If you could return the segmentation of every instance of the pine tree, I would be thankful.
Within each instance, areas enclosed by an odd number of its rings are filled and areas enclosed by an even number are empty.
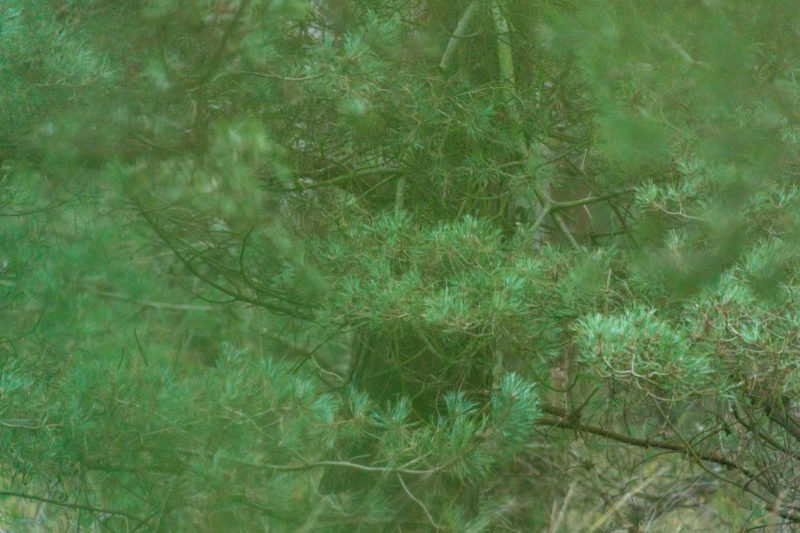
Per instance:
[[[676,526],[675,508],[694,507],[687,519],[718,530],[800,522],[796,451],[800,435],[797,407],[798,192],[795,184],[798,112],[796,10],[792,2],[741,6],[716,3],[580,2],[301,0],[118,3],[106,0],[8,2],[0,8],[0,295],[0,374],[3,518],[14,531],[68,527],[118,531],[559,531]]]

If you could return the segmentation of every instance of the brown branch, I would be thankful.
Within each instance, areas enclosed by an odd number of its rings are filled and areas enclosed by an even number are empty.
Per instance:
[[[621,443],[646,449],[653,448],[682,453],[695,459],[718,464],[739,472],[751,480],[756,480],[761,476],[753,473],[739,463],[712,453],[698,451],[688,443],[685,439],[680,443],[658,439],[634,437],[597,426],[592,426],[581,422],[579,410],[565,410],[552,405],[542,405],[542,411],[557,416],[553,417],[540,417],[537,423],[546,426],[583,432],[603,437]],[[750,483],[742,484],[730,479],[717,476],[720,480],[733,485],[754,496],[769,506],[774,513],[795,523],[800,522],[800,507],[786,503],[782,508],[778,508],[782,498],[767,488],[769,495],[765,495],[750,487]]]
[[[190,273],[209,286],[238,301],[266,309],[284,315],[307,320],[312,318],[311,314],[302,311],[296,307],[292,308],[249,296],[243,293],[237,288],[229,288],[215,281],[201,272],[193,263],[192,258],[188,258],[182,253],[163,227],[159,225],[152,214],[144,207],[139,199],[130,192],[129,197],[134,204],[145,221]]]
[[[757,435],[775,449],[783,453],[791,454],[792,452],[785,446],[773,439],[772,437],[756,426],[755,422],[752,423],[745,421],[739,413],[736,404],[730,410],[737,422],[753,434]]]
[[[615,432],[601,427],[584,424],[580,420],[580,412],[573,410],[566,410],[550,405],[543,405],[542,410],[547,413],[557,415],[559,418],[549,417],[541,417],[537,424],[566,429],[571,429],[604,437],[622,443],[642,448],[653,448],[684,453],[689,455],[693,455],[700,459],[728,467],[749,475],[751,474],[741,466],[735,462],[715,454],[690,450],[684,444],[659,439],[634,437],[629,435]]]
[[[790,415],[785,412],[785,406],[789,400],[780,403],[784,404],[776,408],[775,402],[778,400],[766,401],[763,407],[765,413],[770,420],[781,427],[796,440],[800,442],[800,424]]]
[[[0,496],[13,497],[46,503],[62,507],[87,511],[98,513],[110,514],[127,518],[135,521],[139,524],[143,524],[147,521],[140,518],[135,515],[122,511],[104,508],[96,507],[89,505],[77,503],[64,502],[53,499],[35,495],[12,491],[0,491]]]

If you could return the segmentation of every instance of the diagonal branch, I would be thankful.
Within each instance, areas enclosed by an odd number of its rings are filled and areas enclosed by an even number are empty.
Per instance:
[[[572,429],[604,437],[621,443],[643,448],[653,448],[693,455],[700,459],[737,470],[749,476],[751,473],[734,461],[718,455],[694,450],[689,450],[684,444],[656,439],[635,437],[617,432],[601,427],[588,425],[581,422],[579,413],[572,410],[565,410],[551,405],[543,405],[542,409],[545,413],[556,415],[556,417],[541,417],[537,424],[566,429]]]
[[[741,464],[714,453],[699,451],[679,435],[682,442],[667,441],[659,439],[633,437],[601,427],[584,424],[580,419],[580,412],[576,410],[567,410],[551,405],[542,405],[542,411],[555,416],[550,417],[546,416],[540,417],[536,424],[562,429],[566,429],[583,432],[602,437],[621,443],[645,449],[659,449],[680,453],[697,461],[705,461],[727,467],[745,476],[752,481],[760,477]],[[783,500],[780,494],[775,494],[767,489],[767,495],[751,487],[750,483],[744,484],[716,475],[720,480],[733,485],[754,496],[766,504],[774,512],[780,516],[794,522],[800,522],[800,507],[791,504]]]
[[[458,43],[460,39],[464,38],[468,26],[477,6],[477,0],[473,0],[469,5],[460,19],[454,32],[449,41],[444,54],[439,65],[439,69],[444,72],[449,68]]]

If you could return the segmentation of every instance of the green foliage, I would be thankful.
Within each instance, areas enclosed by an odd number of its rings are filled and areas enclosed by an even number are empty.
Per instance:
[[[597,375],[611,377],[623,382],[629,382],[646,389],[654,385],[657,389],[672,388],[671,395],[682,395],[707,389],[712,358],[711,354],[700,351],[693,347],[688,332],[676,329],[669,323],[658,319],[653,310],[634,307],[621,316],[591,315],[578,322],[576,341],[584,360]]]
[[[677,529],[673,509],[695,507],[691,528],[727,530],[799,521],[795,447],[800,443],[798,309],[798,64],[797,5],[786,1],[738,6],[717,2],[522,2],[280,1],[147,2],[7,0],[0,9],[0,359],[1,529],[149,531],[429,531]]]

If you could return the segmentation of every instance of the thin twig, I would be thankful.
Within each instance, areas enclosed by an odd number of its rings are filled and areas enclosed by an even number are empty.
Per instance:
[[[581,246],[577,242],[561,216],[556,212],[551,209],[550,211],[550,215],[556,223],[562,232],[573,247],[574,248],[579,251],[581,250]]]
[[[269,464],[253,465],[254,466],[260,466],[279,471],[301,471],[324,467],[335,467],[350,468],[361,471],[387,473],[399,473],[413,475],[429,475],[437,472],[440,469],[417,470],[411,469],[380,467],[375,467],[347,461],[316,461],[294,466]]]
[[[556,519],[552,524],[548,530],[552,533],[557,533],[565,517],[566,512],[576,484],[578,479],[572,481],[569,487]]]
[[[397,474],[398,479],[404,490],[409,497],[421,507],[424,512],[431,523],[437,531],[440,530],[440,526],[436,522],[427,508],[422,501],[421,501],[412,494],[405,484],[400,474]]]
[[[323,73],[302,77],[287,77],[273,74],[251,71],[237,70],[239,71],[233,71],[229,74],[236,75],[245,75],[262,78],[296,82],[312,80],[322,77]]]
[[[589,196],[585,198],[567,201],[553,201],[552,210],[561,210],[579,207],[611,199],[627,194],[632,193],[635,189],[624,189],[626,190],[609,193],[601,196]]]
[[[669,468],[666,465],[655,474],[645,479],[635,487],[629,491],[616,502],[588,529],[588,533],[593,533],[602,527],[611,517],[614,514],[634,496],[645,488],[655,480]]]
[[[342,182],[364,176],[375,175],[388,175],[390,176],[402,173],[400,169],[390,168],[365,168],[349,172],[324,181],[317,181],[305,184],[301,183],[297,186],[289,188],[267,188],[271,192],[298,193],[308,190],[335,185]]]

